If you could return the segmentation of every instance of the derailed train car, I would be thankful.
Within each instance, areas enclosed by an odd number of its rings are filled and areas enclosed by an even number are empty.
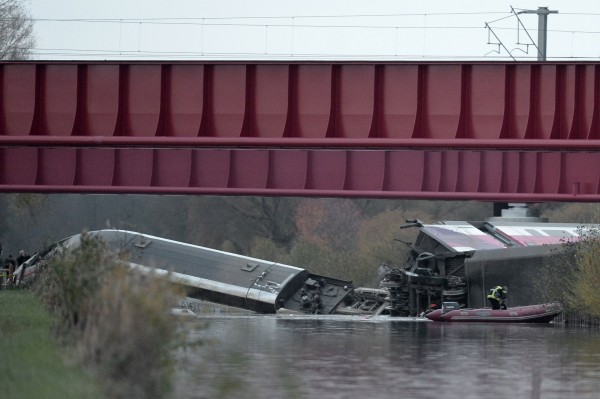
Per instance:
[[[509,293],[509,306],[521,306],[541,303],[540,292],[534,286],[534,281],[547,271],[549,259],[561,252],[566,242],[579,240],[584,232],[598,226],[560,223],[548,223],[536,217],[499,217],[480,222],[450,221],[430,225],[417,220],[409,220],[403,228],[418,227],[419,233],[415,242],[411,247],[409,258],[402,267],[388,268],[380,285],[389,291],[387,311],[391,314],[402,315],[415,315],[434,304],[439,305],[443,302],[457,302],[463,308],[478,308],[487,306],[486,299],[489,289],[498,285],[507,286]]]
[[[314,274],[302,268],[225,252],[130,231],[114,230],[93,231],[87,234],[104,242],[119,261],[141,271],[153,271],[167,275],[173,282],[186,288],[188,297],[261,313],[350,314],[386,314],[396,316],[415,316],[435,303],[456,302],[462,307],[476,308],[485,306],[487,291],[496,285],[509,286],[509,306],[519,306],[540,303],[532,283],[544,270],[551,256],[555,255],[566,241],[578,240],[585,226],[574,224],[559,224],[547,223],[536,217],[500,217],[481,222],[449,221],[428,225],[417,220],[410,221],[401,228],[419,228],[419,233],[405,264],[387,268],[379,288],[354,288],[351,282]],[[75,235],[49,247],[34,256],[14,273],[20,282],[32,278],[38,265],[54,255],[55,251],[78,246],[82,235]]]
[[[186,288],[188,298],[205,300],[214,303],[261,313],[273,313],[280,311],[315,314],[327,314],[351,306],[356,299],[351,282],[309,273],[306,269],[225,252],[130,231],[116,230],[101,230],[86,233],[90,238],[101,240],[118,261],[138,271],[162,273],[177,284]],[[36,255],[20,269],[14,272],[18,279],[17,284],[33,277],[40,263],[55,255],[56,251],[75,248],[79,245],[82,235],[78,234],[58,242]]]

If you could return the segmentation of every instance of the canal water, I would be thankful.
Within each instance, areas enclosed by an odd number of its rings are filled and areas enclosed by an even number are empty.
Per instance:
[[[193,344],[178,350],[175,384],[176,398],[485,398],[600,398],[600,331],[549,324],[545,325],[442,323],[405,319],[317,316],[313,317],[297,316],[217,316],[200,318],[191,324],[190,340]]]

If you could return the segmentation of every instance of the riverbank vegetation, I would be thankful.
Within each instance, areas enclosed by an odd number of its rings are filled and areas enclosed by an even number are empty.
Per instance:
[[[165,279],[132,271],[114,260],[101,242],[83,234],[80,245],[72,250],[58,254],[45,265],[33,289],[55,318],[54,331],[59,344],[72,354],[74,361],[84,366],[97,377],[107,397],[116,398],[162,398],[169,392],[172,371],[171,350],[177,334],[177,323],[169,311],[174,306],[178,294]]]
[[[558,301],[564,305],[567,321],[577,321],[581,324],[587,324],[600,325],[600,228],[585,229],[580,230],[581,241],[566,241],[563,245],[549,261],[546,270],[540,274],[535,282],[536,288],[543,298],[547,301]]]
[[[40,300],[29,291],[21,290],[0,290],[0,397],[7,399],[22,399],[31,398],[62,399],[101,398],[105,397],[92,375],[79,367],[76,363],[70,362],[64,352],[64,348],[58,345],[52,334],[53,319]]]

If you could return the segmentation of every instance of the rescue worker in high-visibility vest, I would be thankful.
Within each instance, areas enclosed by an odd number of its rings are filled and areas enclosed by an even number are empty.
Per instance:
[[[507,295],[508,291],[506,286],[502,287],[503,286],[497,286],[492,288],[487,296],[488,299],[491,305],[492,309],[496,310],[501,309],[507,309],[506,302]]]

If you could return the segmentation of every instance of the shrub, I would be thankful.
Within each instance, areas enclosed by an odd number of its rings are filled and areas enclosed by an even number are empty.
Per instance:
[[[585,241],[578,245],[575,257],[575,277],[570,285],[571,289],[568,293],[567,298],[567,302],[570,308],[577,310],[579,314],[595,317],[600,317],[600,293],[598,289],[600,286],[600,237],[596,236],[592,238],[588,237]]]
[[[170,359],[171,346],[178,327],[169,311],[175,304],[179,294],[165,278],[152,274],[143,274],[121,264],[102,242],[86,234],[81,234],[80,245],[70,250],[57,250],[43,268],[33,288],[56,317],[57,335],[62,344],[72,344],[80,361],[87,365],[101,377],[109,397],[118,398],[160,398],[169,391],[171,374]]]
[[[545,301],[557,301],[562,303],[568,313],[574,313],[580,316],[600,317],[600,292],[598,288],[600,284],[600,230],[594,229],[580,230],[581,241],[573,241],[565,242],[561,250],[551,257],[545,270],[539,275],[535,284],[538,291]]]
[[[85,318],[104,277],[117,263],[109,257],[109,253],[102,242],[86,234],[82,234],[79,246],[71,250],[65,251],[58,246],[49,260],[44,261],[39,271],[39,277],[33,287],[34,291],[39,295],[48,308],[57,318],[56,326],[59,331],[59,336],[63,336],[68,339],[82,331],[85,325]]]
[[[100,286],[94,305],[89,308],[82,337],[78,342],[78,352],[87,364],[96,365],[100,375],[107,379],[110,397],[137,398],[154,398],[161,397],[169,391],[171,372],[170,349],[175,337],[176,330],[173,318],[168,311],[177,300],[172,285],[165,280],[156,276],[134,273],[123,267],[117,267],[111,270]]]

